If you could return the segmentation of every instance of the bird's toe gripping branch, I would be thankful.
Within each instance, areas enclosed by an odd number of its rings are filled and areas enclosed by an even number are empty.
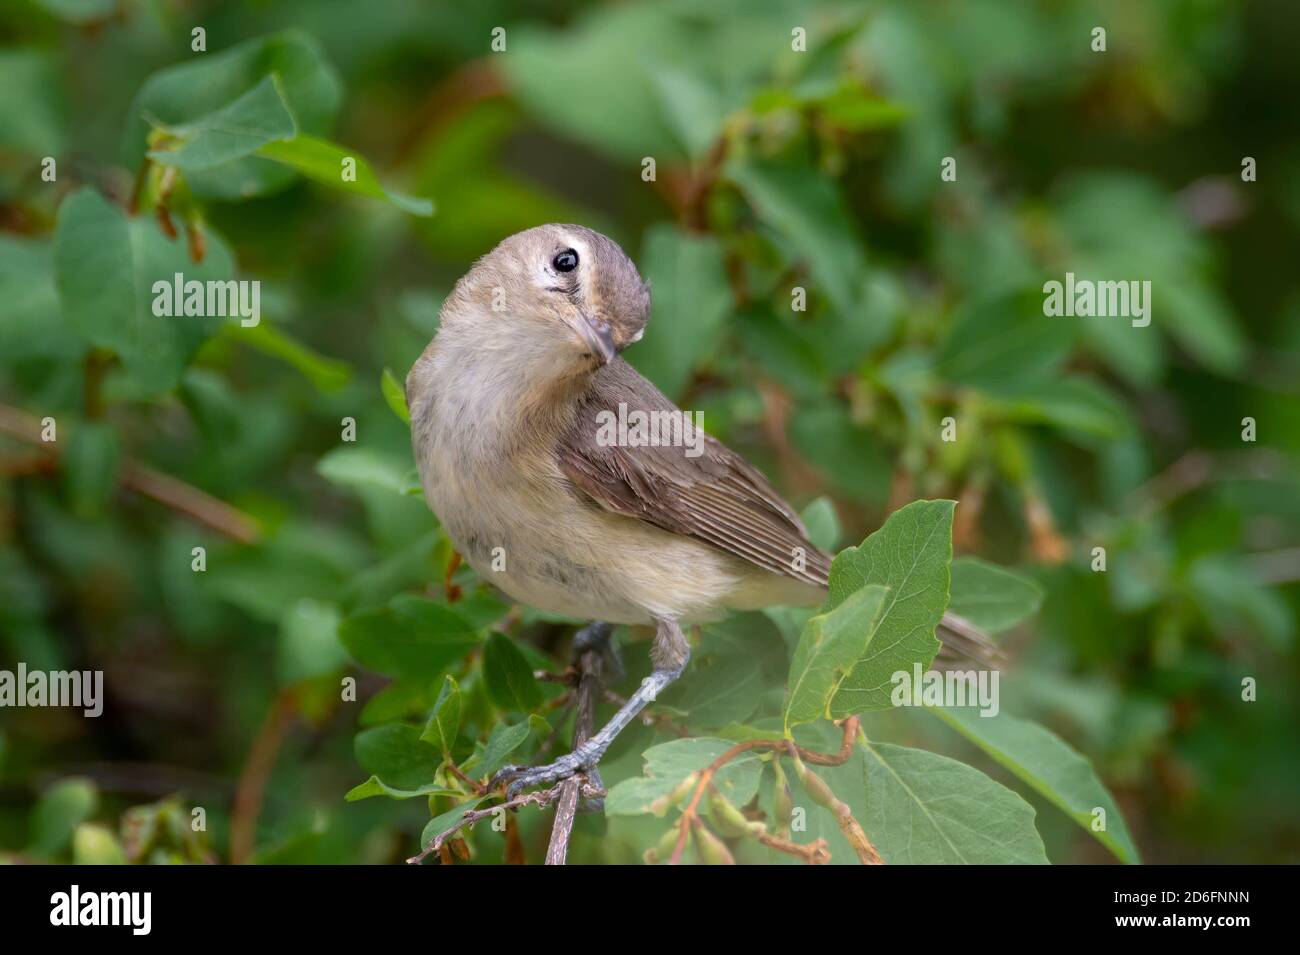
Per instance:
[[[503,784],[507,786],[507,797],[512,799],[527,788],[555,783],[581,772],[586,774],[593,786],[600,787],[600,779],[595,767],[604,750],[584,744],[572,752],[546,765],[532,767],[511,765],[503,767],[490,780],[489,787],[493,789]]]

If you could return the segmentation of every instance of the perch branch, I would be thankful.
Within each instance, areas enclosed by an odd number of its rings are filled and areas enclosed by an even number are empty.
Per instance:
[[[588,647],[579,653],[576,662],[577,680],[575,725],[573,743],[574,750],[587,740],[593,733],[596,702],[601,693],[602,659],[598,648]],[[565,865],[572,829],[575,821],[584,778],[579,775],[559,782],[560,793],[545,859],[545,865]]]

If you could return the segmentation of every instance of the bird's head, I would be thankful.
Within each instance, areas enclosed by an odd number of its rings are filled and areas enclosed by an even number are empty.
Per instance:
[[[650,290],[635,266],[617,243],[596,231],[576,225],[547,224],[512,235],[479,260],[459,282],[443,307],[442,326],[456,325],[459,335],[471,337],[477,347],[514,352],[516,358],[546,360],[560,373],[594,370],[610,362],[624,347],[640,339],[650,315]]]

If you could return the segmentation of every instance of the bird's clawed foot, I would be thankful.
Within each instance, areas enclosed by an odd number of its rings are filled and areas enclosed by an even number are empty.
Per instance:
[[[494,789],[503,784],[507,786],[506,793],[508,798],[512,799],[525,789],[559,782],[580,772],[586,774],[589,782],[595,789],[604,789],[596,765],[603,751],[594,746],[583,744],[572,752],[546,765],[531,767],[509,765],[502,768],[490,779],[489,787]]]

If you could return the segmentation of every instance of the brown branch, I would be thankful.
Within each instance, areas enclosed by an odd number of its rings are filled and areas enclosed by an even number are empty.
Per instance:
[[[297,710],[296,700],[292,692],[286,690],[280,693],[259,730],[240,775],[231,812],[230,861],[234,865],[245,862],[252,853],[255,841],[257,823],[263,803],[265,790],[282,744]]]
[[[819,838],[813,842],[805,845],[786,840],[772,834],[765,829],[755,834],[755,838],[762,844],[776,851],[792,855],[811,865],[821,865],[830,862],[830,855],[827,843],[824,838]]]
[[[447,768],[450,773],[467,786],[477,795],[487,795],[488,789],[486,782],[481,782],[470,777],[463,772],[448,759]]]
[[[591,736],[594,728],[596,702],[601,693],[601,683],[603,664],[599,648],[589,646],[580,653],[576,662],[578,681],[575,693],[576,710],[573,746],[575,750]],[[572,831],[576,817],[580,795],[585,778],[578,774],[561,782],[558,786],[560,793],[545,859],[545,865],[565,865]]]
[[[483,819],[510,810],[533,804],[543,808],[551,803],[558,795],[558,786],[550,789],[530,792],[485,809],[466,811],[457,822],[434,838],[426,848],[416,855],[407,859],[408,864],[420,864],[427,856],[439,852],[452,836],[464,829],[470,828]]]
[[[1285,456],[1269,449],[1251,449],[1240,451],[1215,453],[1196,449],[1185,454],[1132,492],[1131,498],[1138,516],[1146,516],[1168,505],[1180,497],[1214,481],[1233,480],[1275,480],[1288,473]]]
[[[138,494],[156,501],[199,524],[205,526],[241,543],[254,545],[261,537],[261,529],[253,517],[191,485],[141,464],[128,460],[122,464],[121,484]],[[20,410],[6,405],[0,405],[0,432],[38,447],[53,459],[58,457],[60,450],[55,442],[42,442],[40,421]]]

